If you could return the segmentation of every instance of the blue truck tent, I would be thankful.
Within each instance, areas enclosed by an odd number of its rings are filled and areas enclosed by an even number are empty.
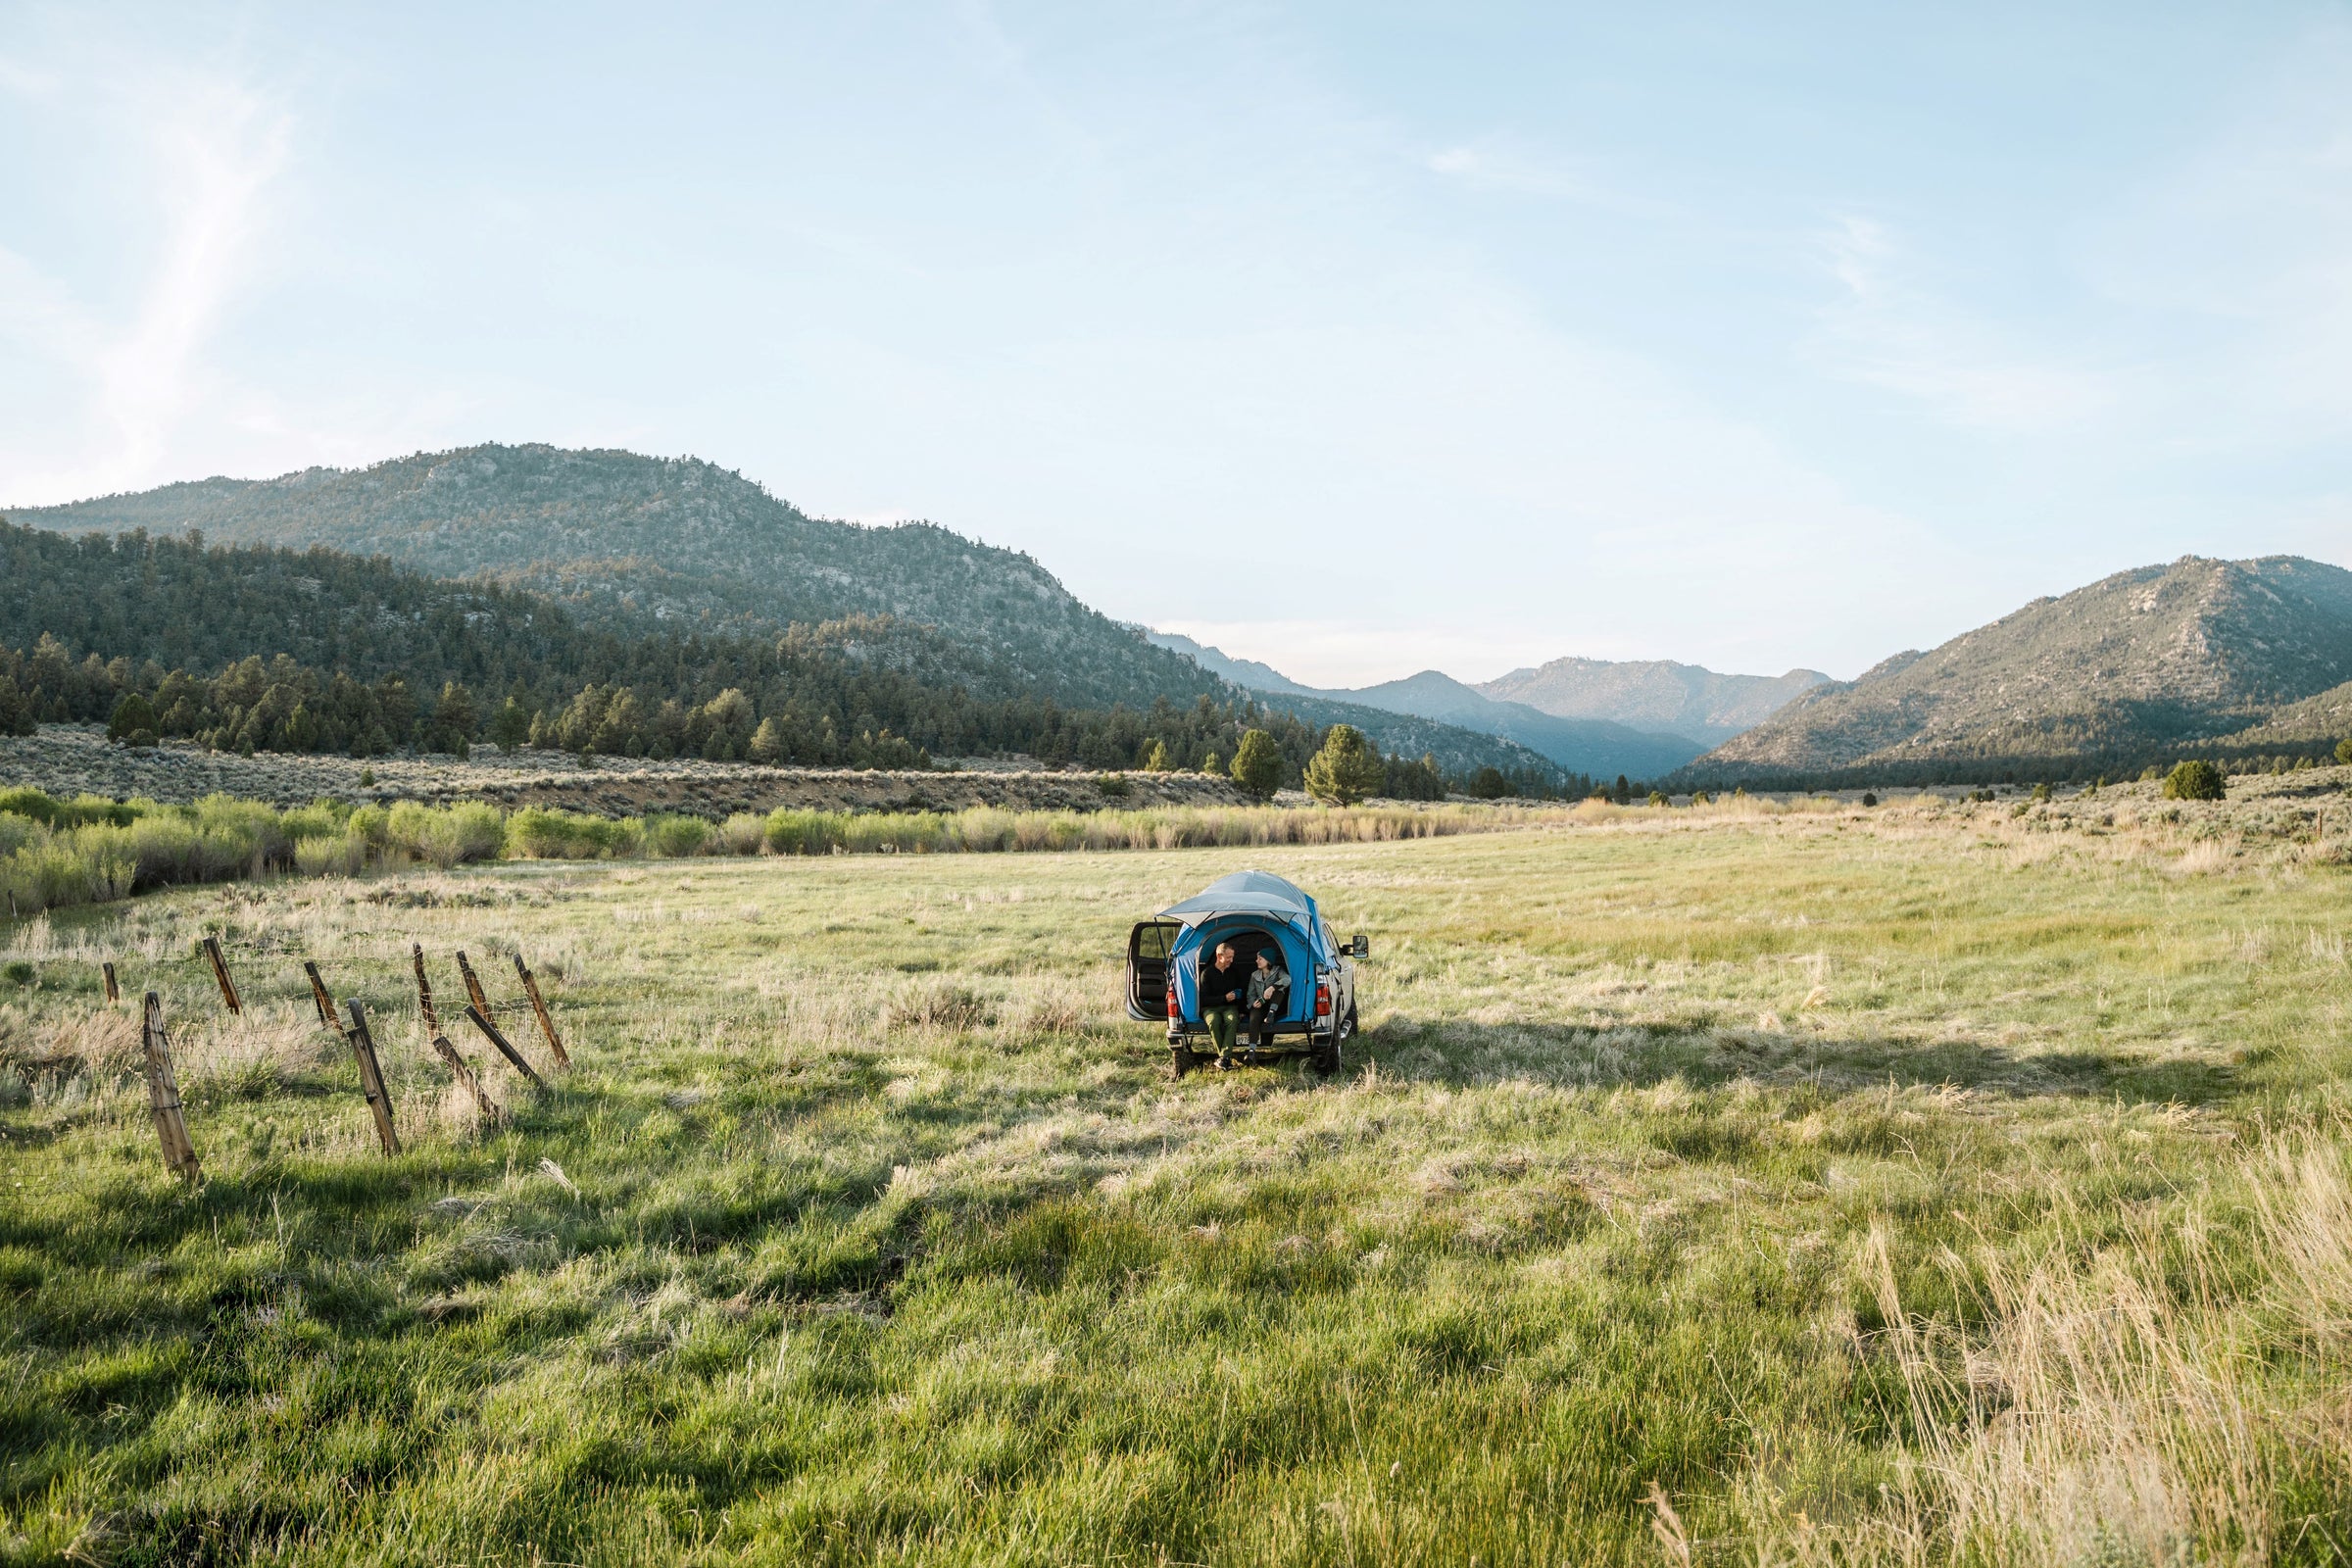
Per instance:
[[[1191,1048],[1204,1033],[1200,1007],[1200,974],[1221,943],[1234,946],[1244,976],[1254,969],[1259,952],[1276,951],[1291,980],[1284,1010],[1265,1034],[1292,1040],[1253,1039],[1250,1053],[1305,1054],[1315,1072],[1327,1077],[1343,1069],[1347,1044],[1356,1030],[1355,960],[1368,956],[1367,940],[1360,934],[1343,946],[1335,938],[1312,898],[1285,878],[1250,869],[1230,875],[1131,928],[1128,951],[1126,1006],[1131,1019],[1164,1023],[1176,1077],[1181,1078],[1200,1060]]]
[[[1312,898],[1285,879],[1262,871],[1247,870],[1219,879],[1198,894],[1160,911],[1154,920],[1138,927],[1136,947],[1157,951],[1156,978],[1174,986],[1179,1018],[1192,1022],[1200,1019],[1199,975],[1220,943],[1232,942],[1245,973],[1253,968],[1258,951],[1273,947],[1292,979],[1287,1009],[1278,1022],[1291,1027],[1303,1026],[1313,1003],[1316,976],[1334,967],[1339,953]],[[1138,1016],[1157,1016],[1165,1007],[1159,997],[1139,995],[1132,1000]]]

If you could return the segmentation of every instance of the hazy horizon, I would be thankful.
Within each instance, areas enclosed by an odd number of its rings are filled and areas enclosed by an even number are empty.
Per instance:
[[[2180,558],[2295,553],[2352,565],[2352,18],[2316,4],[2168,16],[2139,9],[1747,12],[1206,6],[1140,17],[976,3],[856,11],[710,7],[682,20],[614,9],[17,6],[0,23],[0,499],[36,506],[219,474],[253,478],[496,440],[702,456],[820,516],[927,520],[1033,555],[1089,604],[1325,686],[1366,686],[1433,667],[1473,682],[1568,655],[1840,676],[2118,570]],[[1296,565],[1284,589],[1251,595],[1192,566],[1222,548]]]

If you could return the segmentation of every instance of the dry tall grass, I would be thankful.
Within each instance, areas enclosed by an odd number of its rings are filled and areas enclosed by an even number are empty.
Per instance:
[[[1886,1326],[1864,1350],[1889,1358],[1898,1374],[1910,1438],[1879,1505],[1826,1523],[1804,1517],[1759,1474],[1746,1483],[1763,1563],[2019,1564],[2022,1568],[2338,1561],[2349,1544],[2344,1522],[2280,1507],[2300,1483],[2341,1480],[2352,1464],[2352,1432],[2343,1392],[2352,1377],[2352,1193],[2343,1129],[2273,1137],[2198,1196],[2115,1216],[2071,1212],[2056,1234],[2023,1251],[1984,1246],[1975,1257],[1942,1259],[1960,1290],[1986,1313],[1980,1329],[1906,1304],[1886,1229],[1873,1227],[1857,1264]]]

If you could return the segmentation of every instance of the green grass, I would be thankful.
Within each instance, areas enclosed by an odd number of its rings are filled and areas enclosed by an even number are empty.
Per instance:
[[[2322,1219],[2342,1193],[2346,872],[2295,834],[2248,835],[2218,859],[2197,820],[2057,825],[1995,808],[1773,815],[1588,811],[1577,827],[1405,842],[1118,854],[542,863],[189,889],[17,927],[0,1023],[0,1555],[25,1561],[1455,1563],[1815,1560],[2339,1561],[2352,1538],[2352,1456],[2339,1414],[2352,1293]],[[1245,863],[1294,876],[1372,943],[1360,1057],[1330,1087],[1286,1068],[1170,1081],[1155,1032],[1119,1015],[1115,959],[1130,921]],[[548,984],[579,1067],[538,1097],[462,1038],[514,1120],[476,1132],[421,1040],[405,964],[422,942],[446,1014],[463,946],[506,1003],[518,948]],[[167,997],[205,1182],[186,1190],[163,1174],[122,1019],[97,999],[96,959]],[[377,1155],[350,1059],[309,1013],[302,957],[371,1005],[408,1152]],[[222,933],[253,1016],[228,1023],[187,953],[201,932]],[[2135,1289],[2154,1301],[2145,1355],[2105,1327]],[[2078,1333],[2073,1363],[2034,1348],[2052,1325]]]

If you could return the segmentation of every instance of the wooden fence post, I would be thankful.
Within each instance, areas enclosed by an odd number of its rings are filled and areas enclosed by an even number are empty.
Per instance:
[[[544,1080],[477,1006],[469,1004],[466,1010],[466,1016],[504,1056],[535,1085],[543,1090],[547,1087]]]
[[[413,962],[421,1015],[429,1037],[439,1037],[441,1032],[426,971],[420,944],[412,944]]]
[[[320,1022],[331,1029],[348,1042],[349,1034],[341,1022],[316,962],[307,959],[303,966],[311,987],[314,1001]]]
[[[186,1131],[180,1099],[169,1054],[169,1042],[164,1027],[160,998],[152,991],[144,996],[142,1030],[146,1076],[151,1109],[167,1167],[190,1184],[200,1179],[201,1167]]]
[[[571,1061],[552,1020],[552,1015],[531,970],[518,953],[514,957],[514,964],[552,1054],[560,1065],[568,1069]]]
[[[455,956],[472,1005],[486,1018],[492,1016],[493,1010],[484,991],[464,950],[457,950]]]
[[[364,1092],[373,1115],[383,1151],[387,1155],[397,1155],[400,1150],[388,1097],[384,1088],[375,1050],[362,1004],[356,999],[347,999],[345,1004],[351,1020],[348,1038],[358,1062]]]
[[[472,1097],[479,1118],[492,1123],[503,1119],[503,1112],[487,1096],[474,1072],[444,1035],[436,1033],[431,1040],[432,1048],[450,1067],[457,1081]]]
[[[209,960],[225,1004],[232,1014],[241,1014],[241,1002],[227,967],[218,938],[206,935],[201,944],[203,954]]]
[[[118,978],[115,966],[111,961],[104,961],[101,965],[106,1000],[110,1004],[119,1003],[121,999]]]

